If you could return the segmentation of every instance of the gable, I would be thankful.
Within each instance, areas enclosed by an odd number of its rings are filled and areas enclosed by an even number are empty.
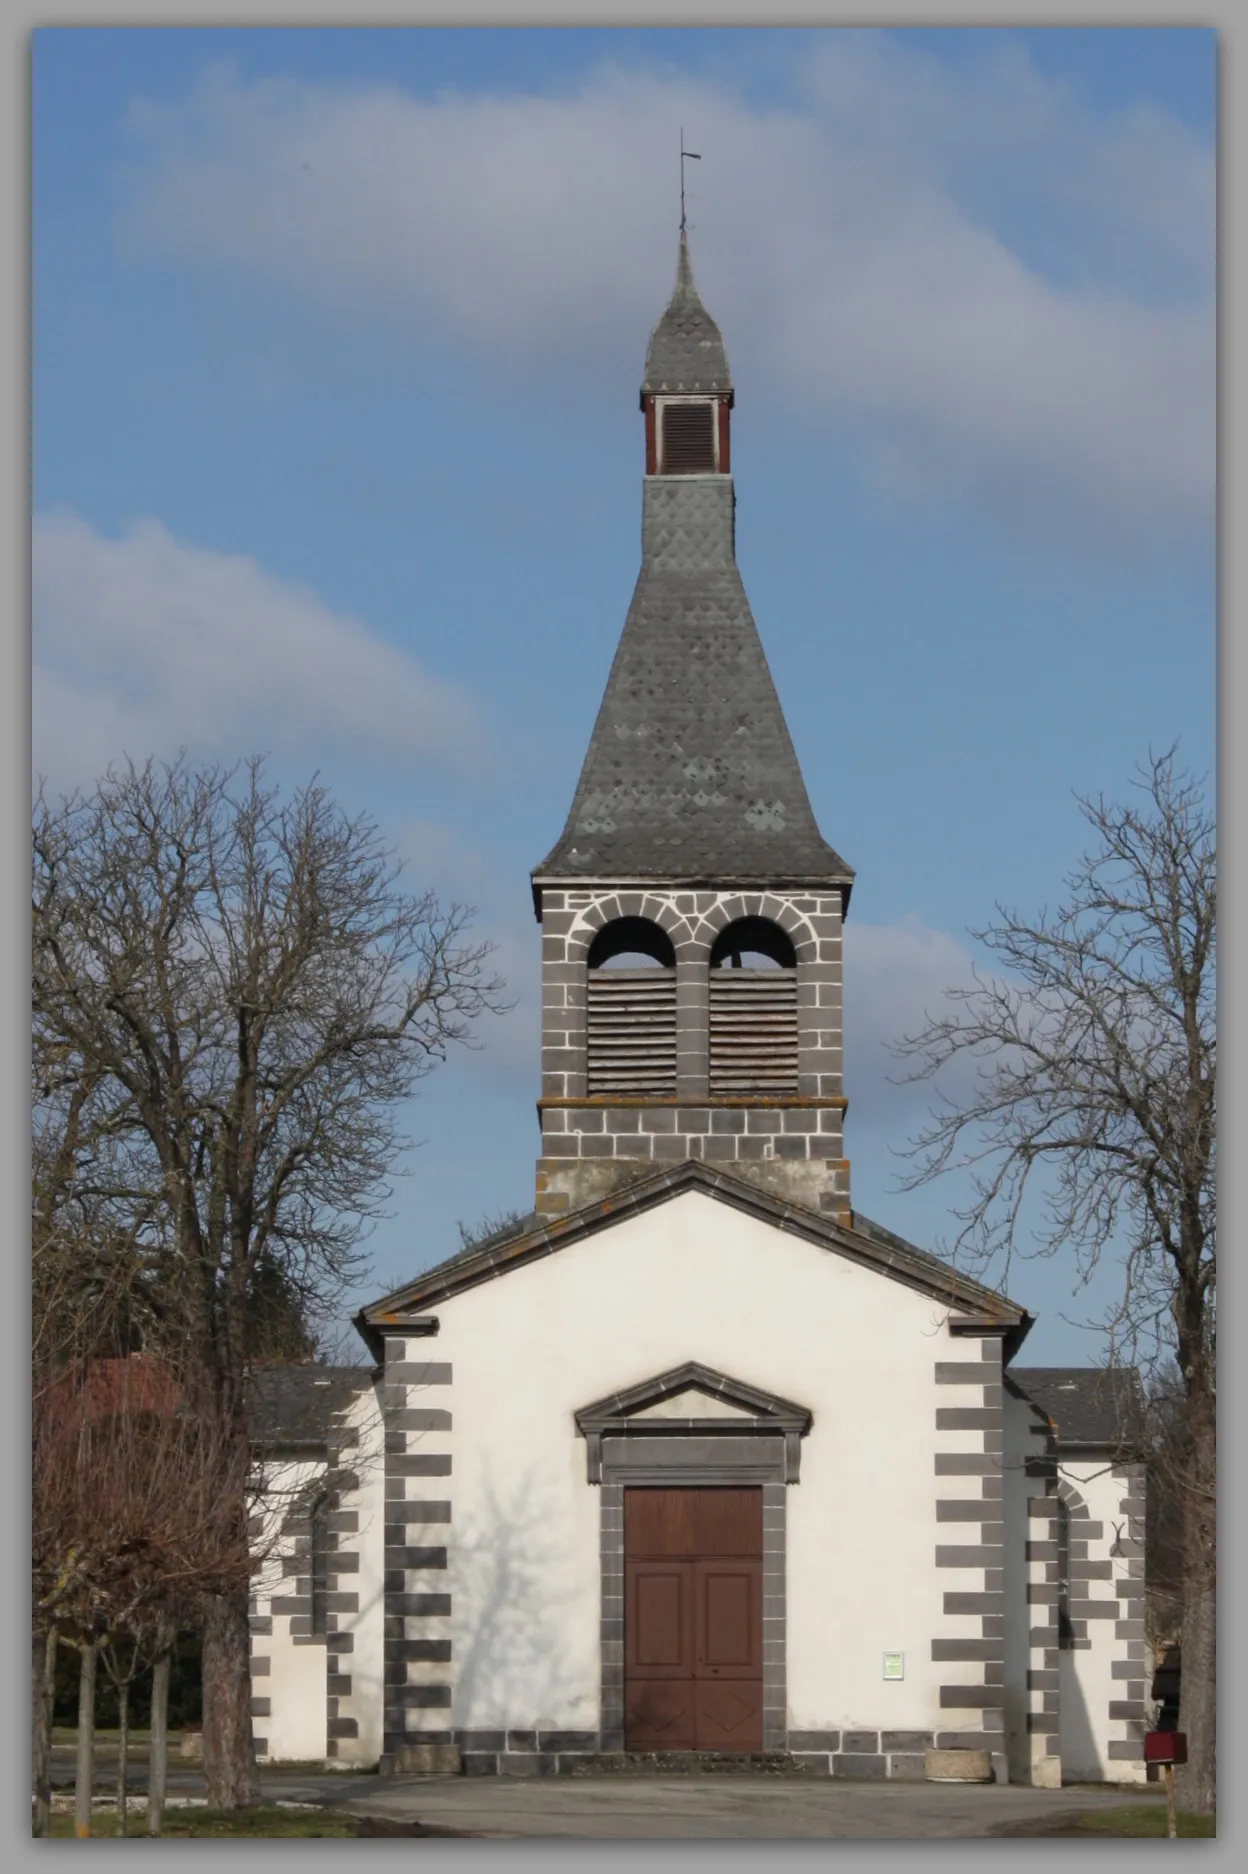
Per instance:
[[[430,1311],[465,1291],[544,1260],[646,1216],[652,1217],[679,1199],[693,1195],[764,1225],[763,1240],[774,1231],[807,1253],[847,1262],[938,1303],[955,1331],[1003,1333],[1008,1355],[1020,1343],[1032,1321],[1023,1309],[878,1226],[849,1227],[782,1200],[737,1177],[693,1160],[632,1182],[600,1202],[563,1218],[525,1220],[510,1237],[497,1237],[422,1274],[414,1282],[360,1311],[355,1325],[376,1352],[386,1331],[433,1332],[437,1324]],[[766,1262],[761,1261],[755,1279],[766,1279]]]

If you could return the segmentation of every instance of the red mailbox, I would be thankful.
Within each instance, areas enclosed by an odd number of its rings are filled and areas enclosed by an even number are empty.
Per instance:
[[[1146,1763],[1160,1765],[1182,1765],[1187,1763],[1187,1745],[1186,1734],[1181,1732],[1154,1731],[1146,1733],[1144,1741],[1144,1758]]]

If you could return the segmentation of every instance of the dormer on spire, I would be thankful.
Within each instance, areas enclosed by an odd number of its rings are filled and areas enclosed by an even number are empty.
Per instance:
[[[653,329],[647,353],[640,401],[646,420],[646,474],[729,474],[729,412],[734,400],[722,336],[702,303],[693,279],[686,233],[681,231],[675,284],[668,306]]]

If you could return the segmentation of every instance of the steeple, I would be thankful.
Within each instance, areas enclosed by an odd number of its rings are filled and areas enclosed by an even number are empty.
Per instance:
[[[627,878],[678,880],[820,882],[850,888],[853,872],[819,833],[735,559],[734,494],[728,459],[728,414],[733,395],[723,341],[694,286],[686,238],[682,234],[675,289],[650,339],[641,395],[647,430],[647,472],[643,486],[642,565],[565,829],[534,878]]]
[[[848,1163],[842,1158],[841,929],[854,874],[818,830],[736,563],[729,430],[733,393],[722,337],[696,292],[683,228],[674,291],[650,338],[641,392],[646,434],[640,572],[565,828],[532,880],[542,932],[542,1153],[537,1166],[537,1209],[552,1217],[584,1205],[665,1162],[693,1159],[721,1163],[788,1201],[836,1217],[849,1213]]]

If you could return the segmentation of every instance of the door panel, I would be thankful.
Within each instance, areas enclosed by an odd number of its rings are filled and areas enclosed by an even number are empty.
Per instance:
[[[735,1563],[722,1561],[696,1563],[694,1604],[696,1608],[698,1669],[710,1676],[761,1676],[761,1564],[751,1559]]]
[[[639,1488],[625,1490],[625,1553],[637,1557],[762,1557],[762,1501],[759,1487],[719,1488],[690,1487],[673,1489]]]
[[[689,1489],[628,1489],[625,1494],[625,1742],[628,1750],[697,1749],[756,1751],[762,1748],[762,1536],[761,1489]]]
[[[696,1680],[694,1684],[695,1702],[695,1748],[706,1750],[762,1751],[762,1685],[761,1678],[734,1680]]]
[[[639,1561],[626,1564],[626,1663],[629,1670],[645,1676],[689,1678],[693,1675],[693,1626],[692,1563]]]
[[[690,1750],[697,1747],[695,1736],[694,1680],[641,1680],[630,1677],[626,1682],[625,1727],[626,1748],[631,1751]]]

